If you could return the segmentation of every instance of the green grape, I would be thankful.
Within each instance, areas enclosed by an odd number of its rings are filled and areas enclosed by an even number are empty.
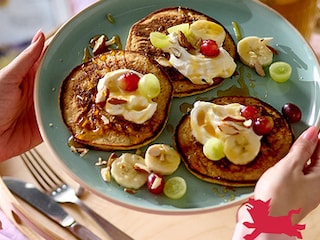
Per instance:
[[[283,62],[279,61],[281,62],[275,62],[270,65],[269,70],[270,75],[273,80],[280,83],[286,82],[290,77],[292,72],[292,69],[289,63]]]
[[[224,149],[224,145],[222,141],[219,139],[215,137],[213,137],[206,141],[206,142],[203,146],[203,152],[204,154],[208,159],[216,161],[221,159],[221,158],[225,157]]]
[[[138,83],[138,89],[141,95],[142,95],[150,99],[157,97],[160,93],[160,83],[158,79],[154,74],[149,73],[147,74],[146,74],[142,77],[140,79]]]
[[[183,32],[183,33],[186,37],[189,33],[189,24],[187,23],[181,23],[183,24],[176,25],[169,28],[167,30],[169,34],[173,32],[177,32],[179,31]]]
[[[169,44],[169,39],[167,35],[163,33],[157,32],[151,32],[149,38],[150,36],[150,41],[153,46],[157,48],[163,49],[167,47]]]
[[[185,180],[184,179],[184,178],[177,176],[173,177],[172,177],[166,181],[164,187],[163,191],[165,195],[169,198],[174,199],[179,199],[183,197],[186,193],[187,189],[187,185]]]

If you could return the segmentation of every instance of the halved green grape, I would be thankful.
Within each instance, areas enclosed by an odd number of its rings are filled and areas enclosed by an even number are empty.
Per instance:
[[[169,44],[169,39],[167,35],[163,33],[157,32],[151,32],[150,35],[149,34],[151,44],[155,47],[162,49],[166,48]]]
[[[203,152],[204,154],[208,159],[216,161],[221,159],[221,158],[225,157],[224,149],[224,145],[222,141],[219,139],[215,137],[213,137],[208,140],[207,140],[203,146]]]
[[[173,177],[172,177],[166,181],[163,191],[165,195],[169,198],[174,199],[179,199],[183,197],[186,193],[187,189],[187,185],[185,180],[184,179],[184,178],[177,176]]]
[[[287,81],[290,77],[292,72],[292,68],[291,68],[290,64],[280,61],[279,62],[275,62],[271,64],[269,68],[269,72],[271,77],[274,81],[282,83]]]
[[[154,74],[150,73],[147,73],[149,74],[146,74],[142,77],[140,79],[138,83],[138,89],[140,93],[140,94],[150,99],[157,97],[160,93],[160,83],[158,79]]]
[[[183,24],[176,25],[169,28],[167,30],[169,34],[173,32],[177,32],[179,31],[183,32],[183,33],[186,37],[189,33],[189,23],[181,23]]]

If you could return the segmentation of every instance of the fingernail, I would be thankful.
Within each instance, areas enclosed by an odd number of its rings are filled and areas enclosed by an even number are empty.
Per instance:
[[[31,42],[32,43],[34,43],[41,37],[42,31],[40,28],[34,36]]]
[[[303,133],[302,138],[308,140],[312,142],[316,142],[318,141],[319,129],[318,127],[313,126],[308,129]]]

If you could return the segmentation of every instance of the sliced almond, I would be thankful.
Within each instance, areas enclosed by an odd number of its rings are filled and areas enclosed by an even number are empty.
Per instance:
[[[230,124],[226,123],[221,123],[223,124],[218,125],[218,128],[224,133],[230,135],[234,135],[239,134],[239,129],[238,129],[234,126]]]
[[[137,192],[137,191],[132,189],[126,188],[124,188],[124,192],[132,194],[136,194]]]
[[[239,118],[228,116],[226,116],[226,117],[222,119],[222,121],[226,121],[239,122],[243,122],[245,119],[243,117],[239,116]]]
[[[191,43],[187,40],[186,36],[184,35],[182,31],[178,31],[178,41],[180,45],[181,46],[187,49],[188,50],[193,50],[194,48]]]
[[[98,39],[94,41],[94,45],[92,51],[94,55],[95,56],[106,51],[106,44],[105,44],[107,40],[107,37],[105,35],[101,35]]]
[[[245,121],[244,120],[243,124],[246,128],[250,128],[252,126],[253,122],[251,119],[249,119]]]
[[[172,53],[176,58],[180,58],[181,57],[181,53],[177,48],[171,47],[170,50]]]
[[[107,102],[110,104],[117,105],[124,104],[128,102],[126,99],[117,98],[111,97],[112,98],[108,98]]]
[[[111,176],[110,167],[104,167],[106,168],[101,168],[100,172],[102,177],[104,181],[109,182],[111,181]]]
[[[112,163],[119,157],[115,154],[117,153],[112,152],[109,157],[107,163],[107,167],[110,167],[111,168]]]
[[[134,169],[139,172],[150,174],[150,170],[148,169],[146,165],[139,163],[135,163],[134,165]]]
[[[255,70],[258,75],[262,77],[266,77],[264,76],[266,75],[262,65],[257,61],[256,61],[254,65]]]
[[[151,156],[156,157],[160,157],[161,153],[162,152],[160,148],[156,147],[151,147],[148,151],[148,152],[150,155]]]

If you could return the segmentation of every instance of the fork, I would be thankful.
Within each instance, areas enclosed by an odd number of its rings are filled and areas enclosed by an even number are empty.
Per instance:
[[[41,154],[34,147],[34,149],[22,154],[21,157],[26,166],[40,186],[40,187],[58,203],[72,203],[78,205],[82,209],[96,221],[104,231],[108,234],[111,239],[122,240],[134,240],[132,238],[105,219],[98,214],[81,201],[76,194],[76,191],[72,188],[66,183],[62,179],[47,163]]]

